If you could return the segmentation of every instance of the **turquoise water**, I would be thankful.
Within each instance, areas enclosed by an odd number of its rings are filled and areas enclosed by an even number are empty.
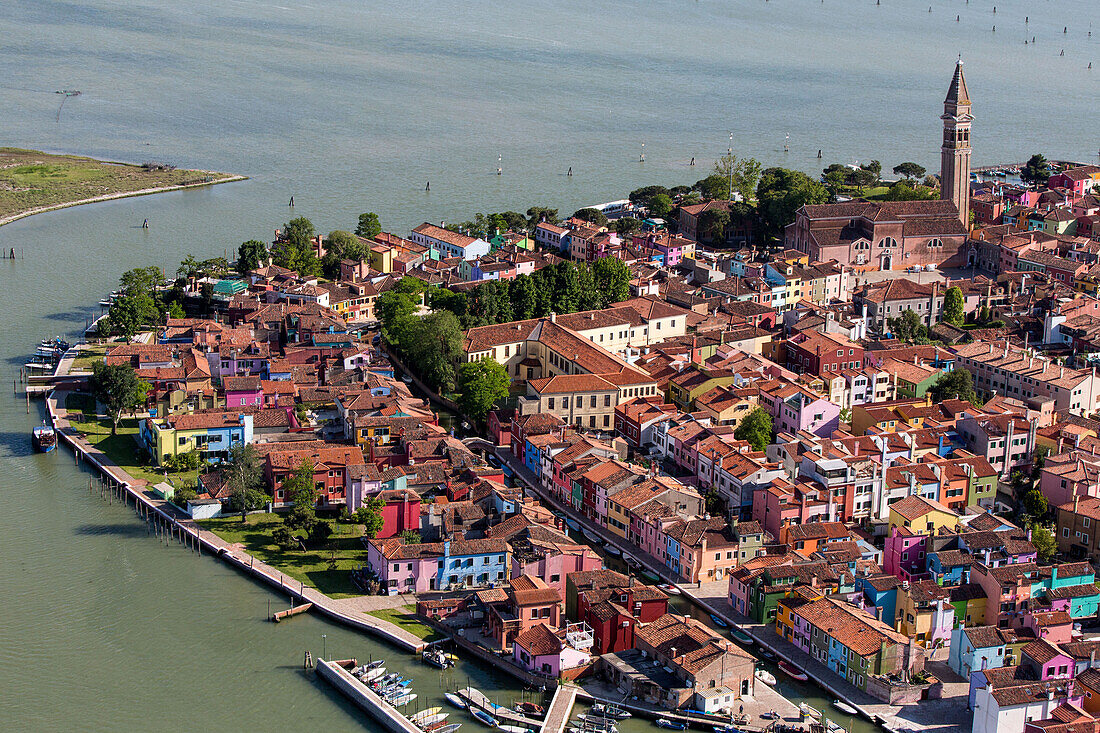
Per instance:
[[[373,210],[398,234],[417,224],[539,204],[572,209],[617,198],[641,184],[693,182],[729,144],[766,162],[817,171],[824,162],[881,159],[886,170],[904,159],[937,166],[941,103],[957,53],[964,52],[975,115],[975,164],[1006,162],[1041,150],[1049,157],[1092,159],[1098,147],[1095,119],[1100,37],[1087,36],[1097,5],[1077,0],[1041,4],[992,1],[802,0],[505,3],[199,2],[7,0],[0,16],[0,144],[137,161],[158,160],[249,175],[243,183],[93,205],[34,217],[0,228],[0,250],[21,249],[27,259],[0,262],[0,378],[9,383],[38,338],[78,332],[123,269],[148,263],[174,268],[186,254],[219,255],[248,238],[266,238],[291,215],[309,215],[321,231],[352,227],[359,212]],[[387,655],[383,646],[309,616],[276,626],[263,621],[268,609],[287,602],[222,565],[152,539],[131,511],[92,496],[67,451],[32,456],[28,431],[40,417],[11,396],[0,398],[0,587],[4,592],[0,648],[0,724],[5,730],[70,731],[360,729],[373,727],[331,691],[299,671],[305,649],[347,656]],[[476,686],[514,695],[513,682],[464,665]],[[422,692],[439,682],[408,658]],[[57,122],[58,88],[85,92],[66,103]]]

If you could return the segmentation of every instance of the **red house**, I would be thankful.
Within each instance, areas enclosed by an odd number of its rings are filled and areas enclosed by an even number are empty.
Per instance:
[[[377,498],[383,501],[382,513],[383,517],[383,527],[375,537],[383,539],[393,537],[410,530],[420,532],[420,497],[414,492],[407,489],[385,490],[370,498]]]
[[[634,637],[637,624],[653,622],[668,612],[668,596],[656,587],[640,584],[630,584],[623,586],[610,586],[579,592],[577,598],[577,610],[579,619],[587,623],[593,631],[594,645],[593,654],[599,654],[621,651],[634,648]],[[632,578],[627,583],[634,583]]]
[[[864,357],[864,348],[841,335],[812,332],[803,332],[793,336],[787,343],[787,361],[788,367],[801,373],[809,373],[826,378],[831,378],[837,372],[849,369],[857,369],[862,366]]]
[[[487,420],[489,439],[498,446],[509,446],[511,443],[511,424],[516,412],[514,408],[502,408],[495,410],[491,410],[488,415]]]
[[[273,451],[267,454],[264,469],[266,479],[273,492],[275,506],[287,505],[291,500],[281,488],[284,480],[296,471],[304,460],[312,461],[314,468],[314,483],[319,495],[318,505],[322,507],[346,504],[345,478],[348,468],[353,465],[365,465],[363,451],[357,447],[340,446],[303,450]]]

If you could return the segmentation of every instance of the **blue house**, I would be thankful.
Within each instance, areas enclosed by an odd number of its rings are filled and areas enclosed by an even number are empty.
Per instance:
[[[541,456],[540,449],[531,443],[529,439],[525,441],[524,464],[536,477],[541,479]]]
[[[489,538],[483,539],[443,541],[443,556],[439,563],[436,582],[436,588],[480,586],[503,583],[507,577],[508,559],[508,545],[504,538]]]
[[[951,637],[948,664],[951,669],[969,681],[972,673],[1005,666],[1007,646],[1012,632],[992,626],[967,627],[954,628]]]
[[[940,585],[952,586],[969,583],[969,570],[973,559],[969,553],[958,550],[942,550],[927,553],[927,570]]]
[[[901,583],[900,579],[892,575],[884,573],[872,576],[857,575],[855,579],[855,590],[862,593],[869,606],[881,609],[881,620],[890,626],[894,626],[897,606],[897,589]]]

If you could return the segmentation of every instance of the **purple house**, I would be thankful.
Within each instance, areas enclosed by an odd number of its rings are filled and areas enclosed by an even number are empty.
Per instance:
[[[246,346],[240,347],[227,343],[220,343],[216,351],[207,352],[206,356],[210,369],[211,376],[216,379],[223,379],[229,376],[256,376],[265,377],[269,374],[270,359],[270,346],[265,342],[254,341]]]
[[[551,677],[558,677],[565,671],[582,667],[591,661],[591,655],[586,652],[575,649],[566,642],[567,631],[563,630],[558,632],[553,631],[544,623],[539,623],[515,638],[513,642],[513,656],[516,663],[523,668],[533,672]],[[591,642],[592,634],[589,630],[586,637]]]
[[[1075,663],[1074,659],[1061,650],[1058,646],[1045,639],[1041,639],[1024,645],[1021,651],[1023,665],[1030,666],[1041,680],[1056,679],[1068,679],[1074,677]]]
[[[927,576],[926,570],[927,544],[927,535],[913,533],[907,529],[900,527],[893,527],[890,535],[885,538],[883,558],[883,571],[902,580],[911,580]]]
[[[261,406],[263,402],[263,389],[261,379],[257,376],[228,376],[223,378],[223,386],[225,393],[226,408],[229,409],[247,406]]]
[[[839,428],[840,416],[840,407],[830,401],[798,388],[794,388],[793,393],[773,403],[773,415],[776,431],[795,433],[804,430],[826,438]]]

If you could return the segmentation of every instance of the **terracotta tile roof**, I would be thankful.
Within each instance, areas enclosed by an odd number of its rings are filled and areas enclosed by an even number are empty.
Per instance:
[[[554,632],[545,623],[539,623],[516,637],[514,643],[524,649],[533,657],[559,654],[563,647],[562,642]]]

